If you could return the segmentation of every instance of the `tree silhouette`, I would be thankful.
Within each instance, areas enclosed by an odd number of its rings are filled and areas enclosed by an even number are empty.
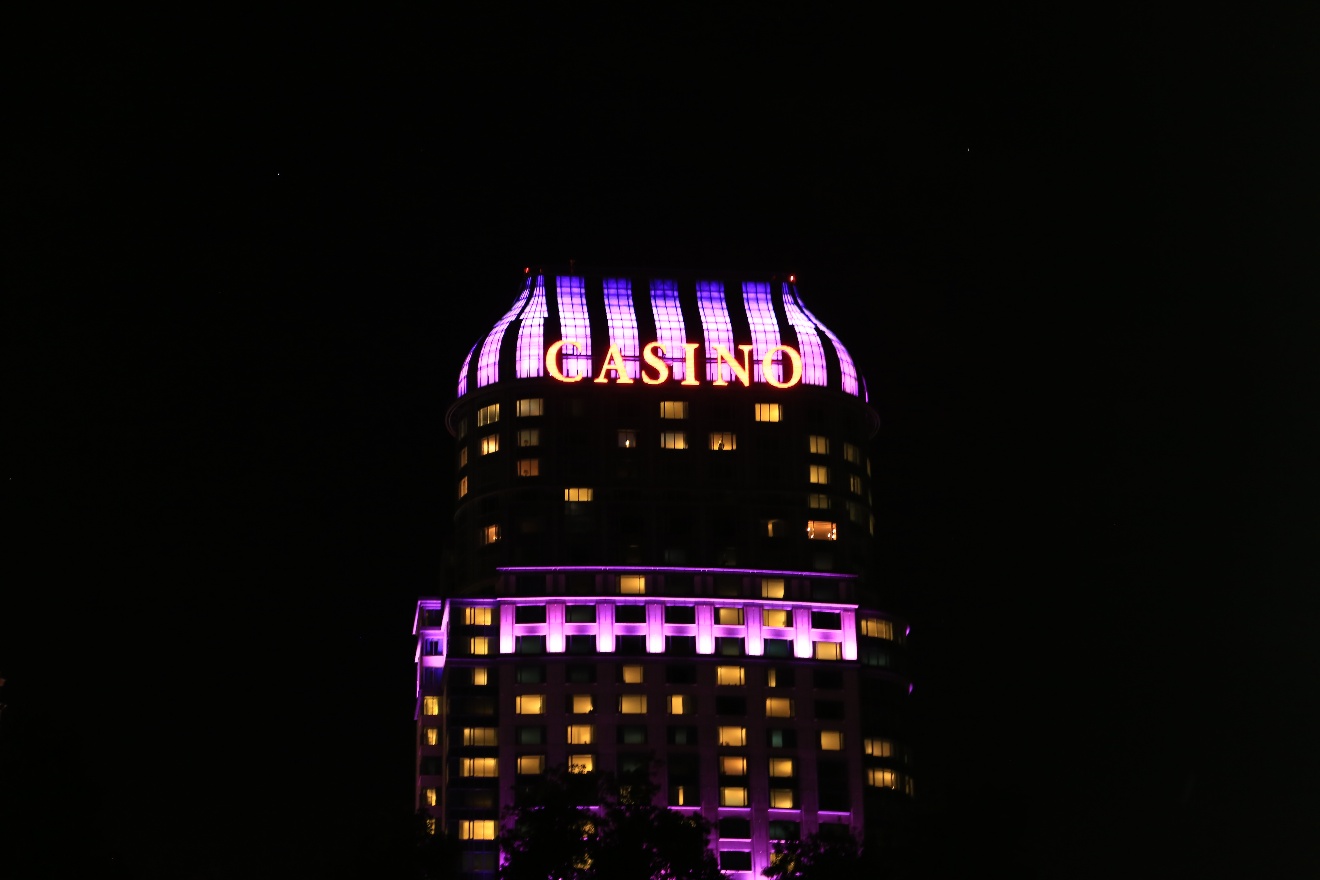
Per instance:
[[[823,837],[818,834],[813,834],[802,840],[779,841],[774,844],[772,862],[761,874],[772,880],[836,880],[859,876],[876,876],[866,869],[860,844],[851,834],[838,837]]]

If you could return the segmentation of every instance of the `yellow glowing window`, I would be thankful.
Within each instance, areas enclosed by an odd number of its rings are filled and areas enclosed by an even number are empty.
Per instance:
[[[594,494],[593,488],[587,487],[573,487],[564,489],[564,500],[570,502],[589,502],[593,500]]]
[[[424,731],[425,744],[429,746],[434,746],[438,744],[438,736],[439,732],[437,728],[433,727],[427,727]]]
[[[437,820],[433,817],[427,817],[426,822],[426,834],[434,836],[437,832]]]
[[[744,807],[748,805],[748,799],[747,788],[743,787],[720,787],[720,805],[727,807]]]
[[[790,809],[794,807],[794,791],[791,789],[770,789],[770,798],[769,807],[777,809]]]
[[[721,625],[741,625],[744,623],[743,608],[720,607],[716,609],[716,622]]]
[[[830,540],[832,541],[837,539],[837,528],[836,523],[829,521],[822,521],[810,520],[807,524],[807,537],[812,540]]]
[[[489,679],[489,670],[485,667],[475,667],[471,669],[471,684],[475,686],[487,686]]]
[[[710,443],[709,448],[713,451],[731,451],[736,449],[736,437],[734,433],[728,432],[712,432],[710,435]]]
[[[617,433],[619,448],[636,448],[637,444],[637,432],[632,429],[620,429]]]
[[[423,715],[434,716],[439,714],[439,697],[435,696],[425,696],[423,699]]]
[[[766,698],[765,705],[765,711],[766,717],[773,717],[790,718],[794,716],[794,709],[793,700],[789,698],[774,698]]]
[[[460,775],[464,777],[489,778],[498,776],[498,760],[492,756],[483,758],[463,758],[460,762]]]
[[[787,526],[784,520],[780,519],[770,519],[766,520],[761,520],[761,526],[764,536],[772,538],[787,536]]]
[[[459,838],[463,840],[495,840],[496,820],[459,820]]]
[[[644,668],[640,665],[626,665],[621,668],[621,679],[624,684],[641,684],[644,680]]]
[[[521,459],[517,461],[517,475],[520,477],[530,477],[539,475],[539,459],[535,458]]]
[[[766,608],[762,610],[762,624],[766,627],[790,627],[792,624],[789,609],[774,609]]]
[[[590,744],[594,742],[594,725],[569,725],[567,728],[567,744],[576,745]]]
[[[621,714],[645,714],[647,710],[647,699],[646,695],[638,694],[620,695],[619,702],[619,710]]]
[[[497,729],[493,727],[471,727],[462,729],[462,745],[467,746],[497,746]]]
[[[809,435],[809,452],[813,454],[820,454],[824,455],[829,453],[829,441],[828,437],[817,435]]]
[[[464,446],[459,449],[459,467],[461,468],[466,466],[468,462],[468,448]]]
[[[516,417],[524,417],[539,416],[543,415],[543,398],[519,399],[516,404]]]
[[[594,771],[594,756],[589,754],[579,754],[577,755],[570,755],[568,761],[568,768],[570,773],[589,773]]]
[[[694,711],[694,698],[690,695],[674,694],[669,696],[669,714],[679,715],[690,714]]]
[[[500,540],[500,529],[499,525],[489,525],[484,528],[482,532],[483,544],[491,544]]]
[[[761,597],[769,599],[782,599],[785,594],[785,583],[784,579],[778,578],[761,578]]]
[[[756,403],[754,411],[755,420],[759,422],[778,422],[782,420],[783,416],[783,410],[781,405],[776,403]]]
[[[487,607],[483,608],[477,607],[464,608],[464,623],[471,626],[482,625],[490,625],[492,621],[492,609]]]
[[[593,700],[593,696],[589,694],[575,694],[570,696],[570,714],[589,714],[594,711]]]
[[[517,445],[520,447],[534,447],[539,446],[539,429],[534,428],[528,429],[520,429],[517,433]]]
[[[771,668],[766,671],[767,687],[772,688],[778,687],[778,670]]]
[[[516,771],[518,775],[536,775],[543,774],[545,770],[546,758],[544,755],[524,755],[517,758],[516,767]]]
[[[537,694],[529,694],[516,696],[516,714],[543,714],[545,711],[545,696]]]
[[[660,404],[660,417],[663,419],[684,419],[688,418],[689,406],[688,402],[684,401],[662,401]]]
[[[861,621],[861,634],[864,636],[887,639],[893,640],[893,626],[891,621],[872,618],[863,618]]]
[[[487,455],[499,451],[499,436],[496,434],[491,434],[480,439],[480,454]]]
[[[790,758],[771,758],[769,761],[769,776],[775,778],[790,778],[795,775],[794,768],[794,761]]]
[[[463,476],[459,481],[458,490],[458,495],[460,498],[465,497],[469,490],[469,482],[467,476]]]
[[[717,731],[718,746],[738,747],[746,746],[746,728],[738,726],[720,726]]]
[[[619,575],[617,581],[618,590],[620,594],[627,595],[643,595],[646,591],[646,579],[644,575]]]
[[[662,432],[660,435],[660,447],[666,449],[675,449],[679,450],[688,448],[688,446],[685,432],[678,431],[676,432]]]
[[[477,420],[478,426],[483,426],[497,422],[499,419],[499,404],[492,404],[478,409]]]
[[[720,774],[727,776],[743,776],[747,775],[747,760],[745,757],[723,756],[719,758]]]
[[[834,642],[815,642],[813,646],[815,659],[822,660],[837,660],[841,659],[841,644]]]
[[[870,458],[866,458],[866,472],[868,477],[872,475],[872,464]]]
[[[845,442],[843,445],[843,454],[846,461],[853,464],[861,464],[861,455],[858,447],[850,443]]]
[[[742,686],[745,682],[745,669],[741,666],[717,666],[716,675],[716,685]]]
[[[876,738],[866,738],[864,741],[864,753],[869,756],[878,757],[893,757],[894,753],[894,745],[892,741],[886,739]]]
[[[867,768],[867,784],[874,787],[893,788],[897,788],[899,776],[897,772],[893,770],[884,768]]]
[[[862,480],[860,476],[853,474],[849,474],[849,487],[852,494],[863,495],[863,489]]]
[[[820,493],[808,493],[807,498],[809,508],[826,510],[830,508],[830,500],[828,495]]]
[[[438,801],[437,792],[436,788],[428,788],[424,790],[424,804],[427,806],[436,806]]]
[[[490,639],[487,637],[474,637],[469,640],[469,653],[474,656],[481,656],[488,655],[490,651]]]
[[[833,730],[820,730],[820,748],[824,751],[837,751],[842,749],[843,745],[843,735],[841,731]]]
[[[694,805],[698,803],[696,796],[696,786],[687,786],[677,785],[671,787],[672,796],[671,805],[676,806]]]
[[[816,484],[828,485],[829,481],[829,468],[823,465],[814,465],[809,465],[809,482]]]

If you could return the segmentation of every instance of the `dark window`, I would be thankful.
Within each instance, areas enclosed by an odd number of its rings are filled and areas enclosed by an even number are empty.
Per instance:
[[[832,629],[836,630],[841,628],[841,615],[837,612],[833,612],[811,611],[811,627],[819,629]]]
[[[438,685],[442,677],[443,669],[435,667],[424,667],[423,682],[426,685]]]
[[[852,836],[851,830],[847,824],[839,822],[833,822],[829,823],[821,823],[818,828],[818,833],[821,839],[831,841],[844,841],[850,839]]]
[[[738,818],[721,818],[718,824],[719,837],[729,839],[751,839],[751,825],[750,820]]]
[[[793,687],[796,682],[795,674],[796,670],[791,668],[779,667],[775,667],[769,671],[773,673],[773,687],[780,688]]]
[[[837,602],[839,597],[839,589],[837,583],[830,581],[812,581],[810,587],[812,601]],[[817,560],[816,568],[827,569],[831,566],[819,564],[821,560]]]
[[[590,654],[596,651],[597,643],[595,635],[589,635],[575,634],[566,636],[566,647],[567,653],[574,654]]]
[[[792,651],[792,641],[788,639],[765,638],[764,643],[764,655],[768,657],[779,658],[787,658],[793,656]]]
[[[719,853],[719,866],[721,870],[750,870],[752,866],[751,861],[751,855],[749,851],[740,851],[726,850]]]
[[[639,635],[625,635],[616,637],[616,648],[618,654],[625,655],[642,655],[646,653],[646,637]]]
[[[695,624],[695,606],[665,606],[664,613],[664,619],[666,623],[679,624]]]
[[[547,592],[545,575],[518,575],[515,584],[515,590],[518,595],[527,596],[543,595]]]
[[[888,653],[875,647],[867,647],[864,644],[860,651],[859,657],[862,664],[867,666],[886,667],[890,666],[890,659]]]
[[[666,653],[671,655],[680,656],[691,656],[696,654],[696,641],[695,636],[686,636],[677,635],[666,637]]]
[[[819,809],[832,811],[849,809],[848,785],[846,765],[841,762],[827,761],[819,761],[817,769],[819,792]],[[824,835],[826,826],[822,825],[819,831]]]
[[[841,689],[844,684],[844,677],[842,672],[837,670],[813,670],[813,687],[819,690],[834,690]]]
[[[741,591],[741,578],[730,575],[717,575],[715,581],[716,595],[722,597],[735,597],[740,595]]]
[[[647,738],[647,730],[645,726],[637,725],[620,725],[617,730],[618,743],[628,745],[642,745],[646,744]],[[619,771],[623,772],[625,769],[621,766]]]
[[[820,720],[839,720],[844,718],[844,702],[837,700],[815,700],[815,717]]]
[[[522,745],[537,745],[544,744],[545,740],[545,727],[541,726],[520,726],[516,728],[517,742]]]
[[[665,666],[665,680],[667,684],[695,684],[697,676],[697,670],[696,665],[671,663]]]
[[[566,668],[566,678],[568,682],[577,684],[582,683],[594,683],[596,680],[596,668],[594,664],[569,664]]]
[[[719,637],[717,640],[717,653],[722,656],[743,656],[744,652],[744,639],[737,637]]]
[[[596,607],[593,605],[568,605],[566,608],[566,622],[571,623],[594,623],[596,620]]]
[[[800,836],[800,826],[798,822],[783,820],[773,820],[768,823],[768,835],[771,840],[797,840]]]
[[[544,606],[536,605],[517,605],[515,611],[515,623],[521,624],[542,623],[546,623],[546,610]]]
[[[573,572],[566,575],[566,592],[570,595],[590,595],[596,592],[596,580],[594,574],[582,572]]]
[[[730,715],[745,716],[747,712],[747,703],[746,698],[733,696],[720,696],[716,698],[716,715]]]
[[[796,729],[788,728],[773,728],[767,730],[767,744],[772,748],[797,748],[797,733]]]
[[[545,636],[517,636],[515,639],[515,649],[518,654],[541,654],[545,653]]]
[[[678,745],[695,746],[697,743],[697,728],[694,726],[670,726],[667,730],[667,740],[670,745]]]
[[[464,697],[462,698],[451,698],[452,714],[456,716],[470,715],[475,716],[492,716],[496,714],[495,703],[494,699],[489,697]]]
[[[677,596],[691,595],[693,591],[693,580],[691,575],[686,575],[666,574],[664,577],[664,595]]]
[[[615,621],[621,623],[646,623],[646,607],[643,605],[627,604],[629,605],[618,605],[615,609]]]
[[[619,754],[617,765],[619,775],[623,776],[631,774],[645,777],[649,774],[650,766],[649,756],[636,754]],[[643,742],[645,740],[643,728]]]

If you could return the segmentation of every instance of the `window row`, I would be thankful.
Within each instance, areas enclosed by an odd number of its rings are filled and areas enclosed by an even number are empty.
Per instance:
[[[651,652],[646,635],[615,634],[614,639],[614,653],[625,656],[641,656],[649,654],[662,654],[684,657],[698,656],[697,637],[693,635],[664,635],[663,650]],[[602,653],[599,638],[596,634],[569,634],[564,637],[564,653],[580,655]],[[718,636],[714,638],[713,654],[725,657],[749,657],[744,636]],[[514,639],[514,653],[525,655],[542,655],[548,652],[546,635],[516,635]],[[793,638],[763,638],[761,656],[772,658],[788,658],[796,656]],[[842,660],[842,643],[830,641],[812,641],[809,656],[816,660],[837,661]],[[460,649],[463,656],[482,657],[492,655],[494,642],[490,636],[469,637]],[[888,666],[887,658],[866,665]]]

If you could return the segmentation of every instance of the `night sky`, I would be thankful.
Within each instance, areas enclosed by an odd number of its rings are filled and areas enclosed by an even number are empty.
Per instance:
[[[1176,16],[1139,8],[997,11],[923,5],[918,10],[599,13],[434,11],[394,17],[127,15],[48,22],[25,33],[12,89],[5,320],[7,547],[0,607],[0,876],[178,878],[390,876],[412,813],[412,610],[416,597],[438,593],[452,509],[451,441],[442,424],[463,356],[513,301],[525,265],[795,271],[803,299],[854,353],[883,423],[873,449],[885,583],[914,628],[919,877],[1320,876],[1320,698],[1316,310],[1316,14],[1299,7],[1237,13],[1224,5]]]

